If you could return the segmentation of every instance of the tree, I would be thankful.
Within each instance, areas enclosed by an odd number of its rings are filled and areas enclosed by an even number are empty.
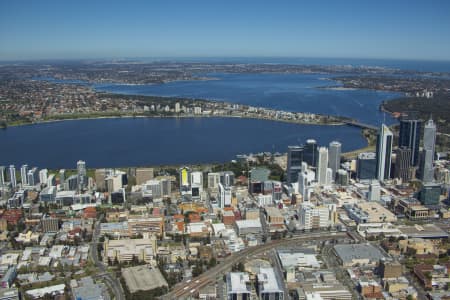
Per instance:
[[[216,258],[214,257],[212,257],[209,262],[209,267],[211,268],[215,266],[216,266],[217,262]]]

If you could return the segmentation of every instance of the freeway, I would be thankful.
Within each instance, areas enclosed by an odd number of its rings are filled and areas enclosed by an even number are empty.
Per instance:
[[[287,238],[279,240],[275,240],[265,244],[247,248],[239,252],[233,254],[224,259],[221,263],[210,269],[188,282],[183,282],[178,284],[167,294],[161,297],[163,299],[181,299],[186,298],[195,293],[202,287],[215,282],[217,275],[228,272],[232,266],[255,255],[257,255],[279,246],[283,246],[303,241],[318,240],[326,240],[347,237],[346,233],[339,232],[335,233],[325,232],[319,232],[317,233],[306,233],[299,236],[295,236],[291,238]]]
[[[112,276],[112,274],[107,271],[104,264],[99,260],[98,255],[97,246],[100,233],[100,221],[97,221],[94,230],[90,247],[91,256],[96,266],[100,272],[97,276],[98,277],[103,279],[105,283],[113,292],[116,300],[125,300],[125,295],[123,289],[121,285],[120,280]],[[102,218],[100,216],[99,220]]]

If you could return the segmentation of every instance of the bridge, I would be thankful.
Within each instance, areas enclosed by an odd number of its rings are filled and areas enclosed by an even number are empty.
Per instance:
[[[359,122],[355,121],[343,121],[343,123],[347,124],[347,125],[356,127],[360,128],[365,129],[379,130],[379,127],[372,125]]]

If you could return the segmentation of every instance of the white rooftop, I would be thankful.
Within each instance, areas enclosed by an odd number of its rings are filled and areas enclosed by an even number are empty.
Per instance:
[[[262,283],[262,288],[261,292],[265,293],[278,292],[282,292],[283,290],[278,281],[275,273],[273,268],[260,268],[260,272],[257,276],[258,280],[258,282]]]
[[[238,228],[261,228],[262,225],[261,224],[260,219],[250,219],[246,220],[239,220],[235,221]]]
[[[248,273],[240,272],[232,272],[230,273],[229,274],[229,281],[227,282],[228,290],[229,291],[226,292],[235,294],[250,293],[250,286],[246,284],[250,282],[250,281]]]

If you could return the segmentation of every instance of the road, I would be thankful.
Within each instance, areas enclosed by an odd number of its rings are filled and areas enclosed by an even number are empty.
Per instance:
[[[101,216],[97,222],[96,222],[90,246],[90,250],[93,261],[100,272],[97,276],[98,278],[102,278],[107,286],[112,290],[114,294],[114,298],[117,300],[125,300],[125,294],[121,285],[120,280],[107,271],[105,265],[99,260],[97,248],[98,241],[100,234],[100,222]]]
[[[279,240],[275,240],[265,244],[247,248],[237,253],[231,255],[224,259],[221,263],[205,272],[188,282],[183,282],[178,284],[167,294],[161,297],[161,299],[181,299],[186,298],[195,293],[202,287],[215,282],[216,278],[227,272],[229,272],[232,266],[240,262],[279,246],[282,246],[309,240],[326,240],[346,237],[347,233],[337,232],[339,233],[321,232],[316,233],[306,233],[300,236],[296,236],[291,238],[287,238]]]
[[[341,267],[337,261],[337,258],[334,253],[333,246],[335,245],[325,245],[322,250],[322,259],[326,264],[328,269],[332,270],[335,275],[336,273],[336,277],[352,294],[352,299],[361,299],[361,297],[356,290],[355,285],[346,271],[345,268]]]

